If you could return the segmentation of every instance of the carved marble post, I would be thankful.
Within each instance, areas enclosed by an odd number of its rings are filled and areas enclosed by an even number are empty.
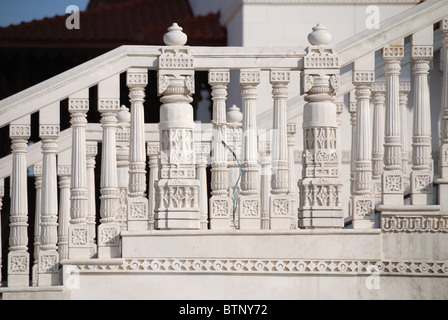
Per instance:
[[[440,28],[443,38],[443,71],[442,92],[440,122],[440,128],[439,171],[439,178],[434,182],[438,183],[438,199],[443,212],[448,212],[448,197],[446,196],[448,193],[448,17],[440,22]]]
[[[117,150],[116,138],[117,116],[120,107],[119,100],[120,85],[119,76],[113,76],[99,83],[98,88],[98,110],[101,114],[101,120],[103,131],[101,162],[101,169],[100,198],[101,202],[100,209],[100,224],[98,227],[98,258],[116,258],[121,256],[119,235],[121,231],[120,226],[116,219],[118,212],[118,199],[119,195],[117,175]]]
[[[242,147],[242,166],[243,170],[241,180],[241,195],[239,201],[240,221],[240,229],[261,229],[260,210],[260,200],[258,190],[258,168],[257,135],[256,109],[257,87],[260,82],[260,70],[254,69],[242,69],[240,72],[240,82],[242,89],[243,136]]]
[[[119,195],[118,202],[118,212],[116,218],[121,227],[121,230],[127,230],[127,203],[129,179],[129,160],[130,128],[130,114],[129,110],[126,106],[122,105],[117,115],[116,143],[117,147],[117,174]]]
[[[59,260],[61,261],[69,258],[68,239],[68,233],[70,217],[70,172],[71,170],[70,165],[58,165],[59,187],[59,203],[58,240],[58,244]],[[61,163],[61,156],[58,156],[59,163]]]
[[[372,91],[374,111],[373,116],[373,133],[372,156],[372,173],[373,195],[375,199],[375,205],[381,204],[382,200],[382,190],[381,177],[383,172],[384,160],[384,119],[385,115],[384,112],[385,104],[386,82],[375,82],[372,86]]]
[[[407,113],[408,101],[408,94],[410,90],[410,82],[400,81],[400,97],[399,99],[400,103],[401,117],[402,129],[401,133],[402,155],[402,167],[404,188],[405,190],[409,189],[410,185],[408,165],[409,160],[408,133]]]
[[[58,268],[59,264],[59,257],[57,243],[58,237],[57,232],[58,222],[58,205],[57,192],[58,188],[56,156],[57,148],[57,139],[59,135],[59,103],[56,103],[40,110],[40,136],[42,143],[43,162],[42,165],[42,189],[41,212],[41,228],[38,265],[39,269],[38,286],[50,286],[59,284]]]
[[[2,248],[2,227],[1,223],[2,211],[3,204],[4,190],[4,179],[0,179],[0,248]],[[2,250],[0,250],[0,286],[1,288],[2,278]]]
[[[270,75],[270,81],[272,85],[272,92],[274,103],[273,131],[272,150],[272,175],[271,180],[270,213],[270,229],[290,229],[291,225],[292,204],[290,196],[288,195],[289,183],[288,145],[287,136],[287,124],[286,101],[288,97],[288,85],[290,81],[290,74],[289,70],[271,70]]]
[[[95,141],[86,141],[86,166],[87,184],[88,206],[87,222],[89,227],[89,234],[90,256],[93,257],[97,254],[96,233],[96,208],[95,179],[95,175],[96,157],[98,153],[98,143]]]
[[[131,113],[130,136],[129,178],[128,197],[128,230],[148,230],[148,201],[145,194],[146,186],[146,179],[145,160],[146,162],[145,147],[144,116],[144,106],[145,88],[148,83],[148,73],[147,69],[140,69],[132,68],[127,71],[127,85],[130,89]]]
[[[153,143],[155,142],[148,142],[147,147],[147,154],[149,158],[149,166],[150,170],[149,181],[148,201],[149,209],[149,230],[155,230],[155,219],[156,197],[156,190],[155,188],[156,182],[159,178],[159,142]]]
[[[196,179],[200,182],[199,195],[200,219],[200,230],[208,230],[208,204],[207,175],[206,171],[208,159],[210,152],[210,147],[209,143],[199,143],[196,147],[196,156],[197,160],[196,171]]]
[[[86,115],[89,108],[88,89],[85,89],[69,97],[69,111],[71,115],[72,133],[71,192],[71,196],[70,215],[71,217],[69,229],[69,259],[87,259],[91,257],[91,245],[89,241],[91,232],[88,223],[88,202],[87,179],[86,146],[86,141],[85,130],[87,122]]]
[[[287,126],[288,153],[289,173],[290,179],[289,177],[289,182],[288,193],[291,199],[291,205],[292,209],[291,218],[291,229],[297,229],[297,223],[298,219],[297,214],[298,205],[297,204],[298,200],[297,197],[298,193],[296,189],[297,187],[297,182],[295,179],[296,174],[295,173],[295,164],[294,153],[295,139],[295,135],[297,131],[297,127],[295,123],[288,123]]]
[[[302,94],[308,94],[305,98],[307,102],[304,107],[303,122],[304,151],[303,158],[303,173],[299,185],[301,195],[299,211],[299,227],[306,228],[342,228],[344,224],[341,198],[340,159],[338,155],[339,142],[338,138],[337,110],[333,98],[339,86],[339,67],[338,58],[334,51],[334,47],[328,45],[332,36],[327,32],[325,27],[318,24],[308,38],[311,44],[307,49],[307,54],[304,58],[304,69],[301,80]]]
[[[354,90],[349,93],[349,108],[351,128],[351,141],[350,164],[350,194],[353,195],[355,194],[355,190],[354,186],[355,182],[355,157],[357,150],[358,143],[357,142],[357,103],[355,91]],[[353,214],[351,210],[353,206],[349,204],[349,213],[351,217]]]
[[[375,222],[374,201],[372,195],[372,164],[371,160],[372,154],[372,134],[370,116],[370,108],[371,86],[373,84],[375,76],[374,70],[375,66],[375,56],[372,54],[359,59],[354,62],[353,83],[356,87],[357,109],[357,121],[356,129],[357,145],[354,158],[355,162],[354,189],[354,194],[351,199],[352,209],[352,224],[354,229],[363,228],[374,228]]]
[[[199,196],[200,182],[196,178],[194,142],[194,128],[193,109],[191,105],[194,88],[194,67],[190,47],[184,46],[187,40],[185,35],[177,24],[173,24],[164,38],[165,43],[170,45],[162,48],[162,53],[159,59],[158,84],[158,94],[163,96],[159,99],[163,104],[160,109],[160,121],[159,125],[160,137],[160,178],[156,186],[159,199],[155,214],[155,227],[161,229],[200,229],[200,219]]]
[[[209,71],[209,77],[208,81],[212,89],[211,93],[213,102],[213,133],[212,152],[211,175],[211,192],[212,196],[210,200],[210,229],[230,229],[229,221],[232,211],[232,201],[228,194],[229,172],[227,162],[227,154],[231,152],[226,149],[222,141],[227,143],[226,134],[227,125],[226,124],[226,108],[227,86],[230,80],[230,74],[228,69],[213,69]]]
[[[414,88],[414,111],[413,115],[412,160],[412,169],[410,181],[411,185],[411,204],[416,205],[433,205],[433,190],[432,186],[433,182],[432,157],[430,91],[428,79],[429,69],[429,64],[433,55],[433,29],[432,26],[413,34],[411,40],[411,58],[413,62]]]
[[[259,155],[261,168],[261,175],[260,192],[261,196],[260,200],[261,210],[261,229],[266,230],[271,229],[270,206],[270,200],[271,178],[272,174],[271,167],[271,142],[266,140],[259,139],[258,144]]]
[[[404,55],[404,48],[402,42],[397,43],[384,48],[382,54],[385,64],[385,71],[387,84],[386,99],[385,120],[384,167],[382,178],[383,202],[384,205],[403,205],[404,201],[403,196],[404,189],[403,187],[402,158],[401,131],[401,116],[399,100],[399,78],[401,67],[401,60]]]
[[[36,199],[35,203],[34,228],[34,241],[33,245],[34,249],[34,259],[32,269],[32,286],[38,286],[38,273],[39,267],[38,263],[39,259],[39,255],[41,228],[41,213],[42,205],[41,207],[42,191],[42,163],[33,165],[33,174],[35,178],[35,191]]]
[[[27,229],[28,227],[28,212],[27,189],[27,167],[26,163],[27,145],[27,141],[30,136],[30,116],[28,115],[11,123],[9,133],[12,143],[12,154],[13,158],[11,180],[11,196],[10,219],[10,231],[8,261],[8,277],[7,281],[9,287],[25,287],[29,286],[29,275],[30,259],[27,245],[28,241]]]

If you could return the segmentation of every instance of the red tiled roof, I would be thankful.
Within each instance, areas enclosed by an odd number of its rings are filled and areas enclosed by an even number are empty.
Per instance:
[[[86,46],[116,46],[126,44],[149,44],[156,45],[163,44],[163,36],[169,26],[175,21],[181,26],[190,38],[187,44],[196,45],[200,44],[215,45],[226,45],[226,31],[219,23],[219,16],[216,14],[194,17],[188,0],[129,0],[114,3],[108,6],[101,6],[80,12],[80,29],[67,29],[65,23],[69,15],[53,17],[12,26],[0,28],[0,46],[4,47],[9,46],[32,47],[41,46],[73,47]]]

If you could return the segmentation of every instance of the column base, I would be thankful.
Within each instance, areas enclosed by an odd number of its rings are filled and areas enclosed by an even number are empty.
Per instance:
[[[27,287],[30,285],[29,272],[29,253],[20,251],[14,251],[8,253],[8,272],[7,281],[8,287]]]
[[[412,171],[410,176],[411,186],[411,205],[432,205],[434,201],[433,190],[433,173],[430,171]]]
[[[68,248],[69,255],[69,259],[87,259],[91,258],[91,252],[92,248],[89,242],[89,233],[90,228],[87,223],[82,224],[75,224],[77,225],[69,224],[69,250]]]
[[[383,172],[382,179],[382,185],[383,199],[382,203],[385,205],[404,205],[403,177],[402,172],[398,170],[394,170],[392,171],[387,171]]]
[[[352,196],[350,200],[351,209],[352,215],[352,225],[353,229],[373,229],[375,226],[375,199],[370,196]]]
[[[209,213],[210,211],[210,220],[209,218],[210,229],[233,229],[233,203],[229,196],[212,196],[209,202],[210,208]]]
[[[148,199],[141,197],[134,198],[128,197],[127,211],[128,223],[127,221],[129,231],[141,231],[148,230],[149,226],[148,205]]]
[[[258,195],[253,196],[240,196],[239,203],[239,229],[244,230],[260,230],[261,228],[260,200]]]
[[[291,229],[291,214],[292,208],[291,197],[286,195],[270,195],[270,210],[269,208],[270,215],[270,230],[287,230]]]
[[[106,224],[101,224],[98,228],[98,258],[117,258],[121,257],[120,239],[120,235],[121,229],[119,225],[114,223],[108,223]]]
[[[55,251],[40,251],[38,259],[38,286],[54,286],[59,284],[59,254]]]
[[[337,228],[339,229],[344,227],[344,223],[343,212],[342,208],[336,207],[333,209],[305,209],[299,210],[299,215],[298,224],[299,228],[311,229],[314,228]]]
[[[438,202],[440,206],[442,214],[444,215],[448,215],[448,179],[438,179],[433,182],[438,185]]]

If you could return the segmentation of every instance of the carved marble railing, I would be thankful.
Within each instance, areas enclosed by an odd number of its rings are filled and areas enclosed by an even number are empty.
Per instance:
[[[375,82],[375,50],[352,61],[355,90],[350,108],[352,119],[352,179],[351,198],[342,197],[341,129],[342,103],[334,103],[340,84],[341,61],[334,47],[330,45],[331,36],[323,26],[317,25],[309,36],[310,46],[305,50],[289,49],[211,48],[186,46],[186,36],[175,23],[164,37],[166,45],[161,47],[123,47],[0,102],[1,126],[9,125],[12,154],[0,160],[0,206],[9,202],[9,246],[7,258],[2,260],[7,272],[7,286],[12,287],[45,286],[60,284],[59,266],[62,260],[106,259],[121,257],[120,231],[139,232],[149,230],[255,230],[282,230],[344,227],[343,203],[349,201],[353,229],[380,228],[384,231],[448,232],[448,204],[442,195],[448,193],[448,100],[444,93],[441,120],[441,140],[438,185],[439,197],[434,197],[431,134],[428,70],[433,51],[432,44],[433,26],[439,24],[444,37],[445,57],[443,87],[447,87],[448,20],[437,21],[427,27],[414,32],[411,37],[414,84],[414,111],[412,161],[410,174],[403,142],[401,114],[406,105],[405,95],[412,89],[400,80],[400,62],[404,56],[403,39],[385,44],[381,50],[385,65],[386,82]],[[287,123],[286,106],[291,78],[300,72],[300,92],[305,98],[302,127],[303,153],[298,203],[294,191],[292,155],[297,124]],[[213,105],[212,122],[207,124],[195,124],[192,103],[196,71],[207,71]],[[273,116],[272,125],[269,131],[257,129],[257,97],[266,79],[271,89]],[[145,87],[156,85],[161,103],[159,124],[144,123]],[[228,108],[226,101],[231,72],[236,72],[241,90],[241,111],[236,107]],[[36,197],[34,225],[29,226],[27,170],[30,165],[34,167]],[[92,102],[89,93],[90,86],[98,86],[97,101],[100,123],[88,123],[86,117]],[[27,143],[31,133],[31,113],[39,112],[40,141],[30,147]],[[71,127],[60,132],[60,101],[67,99]],[[120,105],[120,74],[125,73],[129,95],[129,109]],[[404,205],[406,176],[409,182],[412,203]],[[10,199],[3,199],[5,179],[9,180]],[[149,83],[148,71],[157,71],[157,83]],[[28,232],[31,227],[34,231],[32,253],[29,247]],[[100,184],[95,186],[95,173],[100,176]],[[373,102],[373,123],[369,113]],[[270,78],[264,79],[262,75],[267,70]],[[206,178],[209,164],[211,179]],[[381,225],[376,213],[381,211]]]

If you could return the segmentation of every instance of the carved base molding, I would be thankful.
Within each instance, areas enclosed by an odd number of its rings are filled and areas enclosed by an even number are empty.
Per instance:
[[[233,259],[229,258],[203,259],[173,258],[164,258],[144,259],[135,258],[133,259],[123,259],[123,264],[78,264],[74,266],[76,271],[82,273],[105,273],[109,272],[153,273],[163,272],[174,273],[248,273],[255,274],[259,273],[280,274],[330,274],[353,275],[370,275],[374,273],[381,275],[405,275],[428,276],[448,276],[448,261],[401,261],[347,260],[312,260],[290,259]]]

